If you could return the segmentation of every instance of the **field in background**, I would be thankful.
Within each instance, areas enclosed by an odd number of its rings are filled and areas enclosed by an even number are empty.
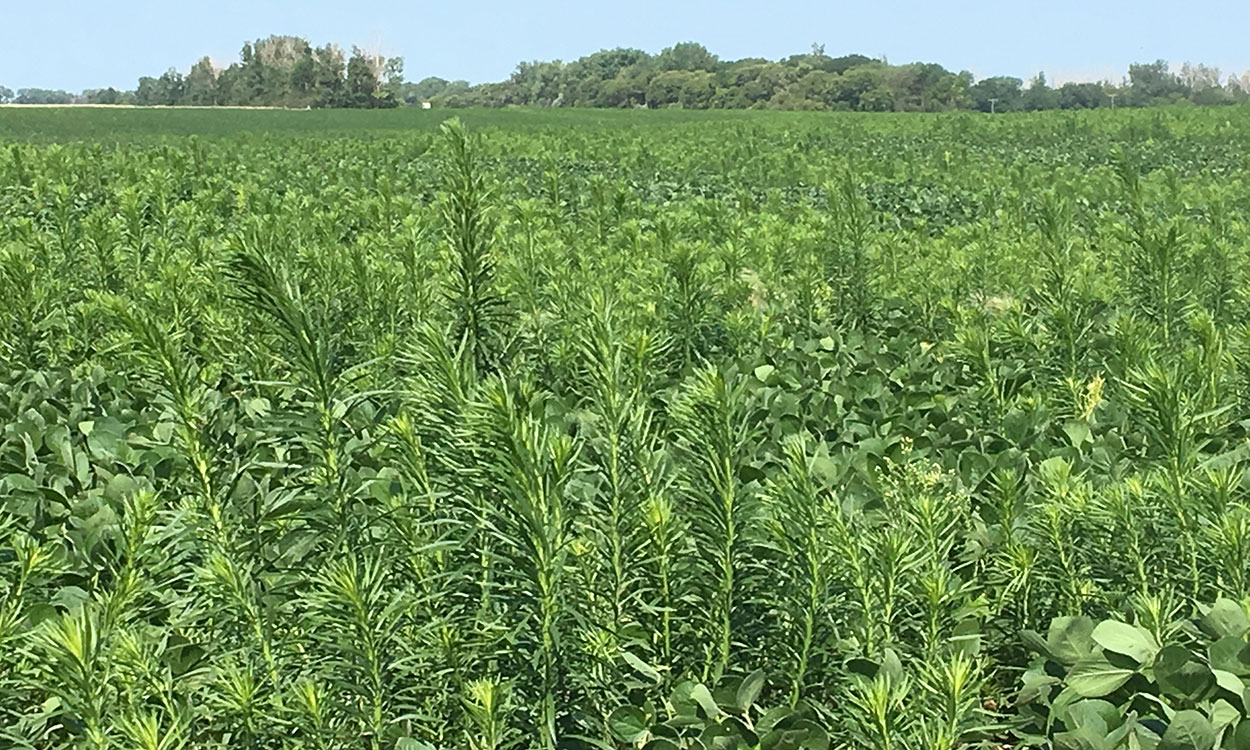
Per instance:
[[[940,128],[1005,138],[1022,133],[1031,140],[1048,134],[1056,139],[1084,133],[1121,134],[1134,140],[1148,138],[1153,127],[1159,135],[1213,135],[1236,132],[1249,116],[1250,108],[1156,108],[1141,110],[1058,112],[991,116],[969,112],[935,114],[819,113],[736,110],[493,109],[292,110],[232,108],[203,108],[51,107],[15,105],[0,108],[0,139],[39,142],[85,140],[112,143],[194,135],[208,137],[269,133],[276,135],[387,137],[408,131],[433,132],[447,118],[457,117],[470,127],[522,131],[569,128],[663,128],[690,123],[737,123],[776,127],[840,129],[870,122],[884,134]]]
[[[0,109],[0,746],[47,748],[232,748],[785,750],[1044,747],[1233,750],[1250,746],[1250,481],[1250,110],[1194,108],[999,116],[735,112],[74,110]]]
[[[423,110],[417,107],[387,110],[295,110],[228,108],[203,108],[49,107],[18,105],[0,108],[0,139],[57,141],[76,140],[122,141],[137,138],[198,135],[208,137],[264,132],[277,134],[340,135],[368,133],[387,134],[410,130],[433,131],[447,118],[458,117],[470,126],[526,130],[568,126],[615,127],[645,123],[661,125],[685,122],[760,120],[761,113],[734,111],[698,111],[668,110],[640,112],[636,111],[582,109],[517,109]]]

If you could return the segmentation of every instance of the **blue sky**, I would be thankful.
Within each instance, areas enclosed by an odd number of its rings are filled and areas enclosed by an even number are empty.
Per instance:
[[[481,82],[505,78],[519,60],[572,59],[604,47],[629,46],[655,52],[678,41],[699,40],[724,59],[752,56],[775,58],[808,50],[813,42],[823,43],[830,54],[857,52],[899,63],[917,60],[937,62],[953,70],[968,69],[979,77],[1003,73],[1025,78],[1043,69],[1051,80],[1093,80],[1122,77],[1130,62],[1164,58],[1178,65],[1185,60],[1217,65],[1226,73],[1250,70],[1250,2],[1239,0],[1176,2],[1114,0],[984,1],[861,0],[854,2],[635,0],[605,3],[558,0],[478,0],[329,2],[322,0],[221,0],[183,3],[172,0],[0,0],[0,86],[78,89],[101,87],[133,88],[140,75],[158,74],[170,66],[184,70],[205,53],[221,63],[235,60],[242,42],[278,32],[304,36],[314,43],[356,44],[405,58],[410,80],[432,75]]]

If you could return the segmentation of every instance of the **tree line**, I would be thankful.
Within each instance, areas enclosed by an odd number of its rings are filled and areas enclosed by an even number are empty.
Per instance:
[[[477,85],[435,77],[405,82],[403,59],[353,49],[350,55],[332,43],[318,48],[298,36],[274,36],[243,45],[239,61],[221,69],[206,57],[195,63],[185,75],[173,68],[158,77],[142,77],[135,90],[97,89],[78,94],[40,89],[0,90],[0,102],[39,104],[83,103],[179,106],[198,105],[383,108],[427,102],[443,107],[506,106],[633,108],[749,109],[888,111],[935,111],[962,109],[1002,112],[1189,103],[1206,105],[1229,104],[1250,99],[1250,73],[1226,76],[1217,68],[1186,63],[1175,73],[1166,61],[1132,64],[1122,82],[1067,83],[1052,88],[1042,73],[1029,80],[999,75],[977,81],[969,71],[954,72],[934,63],[895,64],[857,54],[832,57],[818,44],[808,52],[774,61],[762,58],[722,60],[701,44],[684,41],[653,55],[639,49],[605,49],[572,61],[522,62],[507,80]]]
[[[334,43],[315,48],[302,37],[276,35],[243,44],[238,61],[222,69],[206,56],[194,63],[185,75],[172,67],[158,77],[141,77],[135,90],[91,89],[77,95],[62,91],[39,89],[19,89],[16,93],[0,86],[0,102],[35,104],[125,104],[145,106],[257,106],[303,108],[392,108],[402,103],[398,93],[403,84],[403,58],[373,54],[354,47],[349,55]]]

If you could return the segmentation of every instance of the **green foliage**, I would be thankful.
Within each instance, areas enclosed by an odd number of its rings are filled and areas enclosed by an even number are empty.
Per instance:
[[[607,719],[613,736],[621,742],[638,747],[667,748],[701,748],[716,747],[767,750],[828,750],[831,739],[810,708],[775,708],[768,711],[755,704],[768,678],[758,670],[745,677],[722,681],[714,691],[702,683],[688,681],[677,685],[669,698],[659,705],[647,700],[641,707],[630,705],[618,707]]]
[[[1047,639],[1026,631],[1024,640],[1043,654],[1025,674],[1018,700],[1021,707],[1021,736],[1044,736],[1051,738],[1055,747],[1096,748],[1142,747],[1189,748],[1241,747],[1248,715],[1241,653],[1250,650],[1245,638],[1250,625],[1242,605],[1222,598],[1198,618],[1169,625],[1162,641],[1150,628],[1107,619],[1096,626],[1086,617],[1053,620]]]
[[[300,108],[319,107],[371,109],[397,107],[401,91],[403,58],[388,58],[353,47],[350,58],[334,43],[316,48],[305,38],[286,35],[272,35],[243,45],[239,61],[224,68],[216,67],[207,56],[196,62],[185,76],[173,67],[159,77],[141,77],[133,94],[124,95],[111,89],[86,98],[97,104],[135,104],[141,106],[232,106]]]
[[[200,112],[196,137],[182,111],[108,113],[118,130],[97,143],[79,113],[7,113],[0,128],[47,128],[0,149],[0,559],[0,745],[32,748],[492,748],[596,746],[941,749],[990,746],[1239,748],[1247,741],[1244,680],[1250,679],[1250,511],[1246,506],[1250,427],[1250,309],[1245,302],[1250,206],[1244,198],[1250,126],[1240,109],[1064,112],[1013,116],[551,111],[466,111],[462,123],[408,112]],[[819,52],[775,66],[855,79],[866,62],[827,60]],[[595,76],[633,76],[646,56],[625,49],[593,58]],[[667,72],[702,77],[723,64],[684,47]],[[914,104],[939,72],[918,65],[895,81]]]
[[[813,44],[810,53],[792,55],[773,62],[758,57],[724,61],[698,42],[680,42],[653,55],[639,49],[604,49],[572,61],[521,61],[507,80],[476,85],[432,76],[405,83],[403,58],[390,58],[353,47],[349,58],[335,43],[316,48],[301,36],[273,35],[242,45],[240,61],[219,69],[207,56],[199,59],[185,76],[175,67],[156,77],[140,77],[136,90],[90,89],[78,94],[25,87],[15,93],[0,86],[0,102],[42,105],[77,104],[159,106],[217,106],[379,109],[406,105],[462,107],[550,107],[825,110],[938,112],[967,108],[992,113],[1056,109],[1073,110],[1120,106],[1135,107],[1184,103],[1211,106],[1245,102],[1250,95],[1250,75],[1223,77],[1218,68],[1185,62],[1179,74],[1172,73],[1166,60],[1128,66],[1129,85],[1069,82],[1056,89],[1039,73],[1025,89],[1020,79],[997,75],[975,82],[971,72],[950,72],[937,63],[892,64],[855,53],[831,58],[822,44]]]

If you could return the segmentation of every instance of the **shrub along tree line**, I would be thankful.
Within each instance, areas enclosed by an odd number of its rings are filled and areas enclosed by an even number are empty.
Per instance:
[[[653,55],[638,49],[604,49],[571,62],[549,61],[522,62],[507,80],[477,85],[435,77],[405,83],[402,57],[389,58],[354,48],[350,57],[334,43],[317,48],[298,36],[275,36],[244,44],[239,61],[223,69],[204,56],[185,75],[173,68],[158,77],[142,77],[135,92],[124,92],[113,88],[89,90],[81,94],[30,88],[12,92],[0,86],[0,101],[35,104],[79,103],[159,105],[228,105],[378,108],[431,101],[446,107],[561,106],[612,108],[645,107],[653,108],[896,111],[937,111],[959,109],[1001,112],[1191,103],[1205,105],[1230,104],[1250,99],[1250,73],[1225,75],[1217,68],[1187,62],[1175,73],[1164,60],[1131,64],[1125,82],[1074,82],[1052,88],[1042,72],[1027,82],[1007,75],[976,80],[968,71],[954,73],[935,63],[892,64],[858,54],[831,57],[819,43],[808,52],[773,61],[758,57],[726,62],[696,42],[682,42]]]

